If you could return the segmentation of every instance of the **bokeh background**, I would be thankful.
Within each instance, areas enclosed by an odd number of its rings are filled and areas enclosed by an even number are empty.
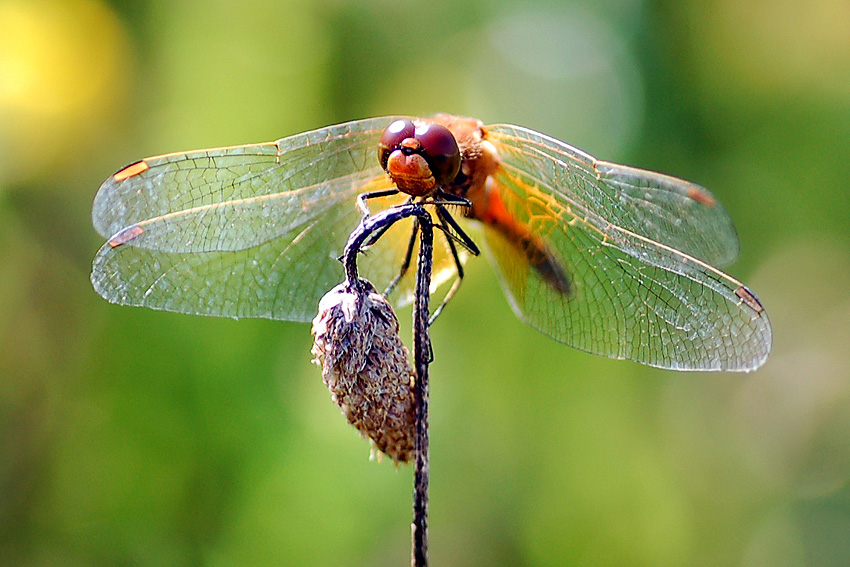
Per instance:
[[[609,160],[660,170],[705,184],[723,201],[736,222],[742,243],[741,259],[729,271],[760,294],[775,327],[774,351],[766,366],[754,375],[678,374],[582,354],[548,340],[514,318],[485,260],[470,262],[468,278],[433,330],[431,559],[434,565],[823,566],[850,565],[850,96],[850,5],[844,0],[401,1],[171,0],[0,0],[0,566],[140,565],[403,565],[409,563],[412,469],[368,460],[369,446],[344,421],[311,362],[308,324],[220,320],[108,305],[89,284],[90,262],[102,241],[90,226],[90,204],[100,183],[120,167],[147,155],[194,148],[257,142],[356,118],[396,113],[424,115],[444,111],[533,127]]]

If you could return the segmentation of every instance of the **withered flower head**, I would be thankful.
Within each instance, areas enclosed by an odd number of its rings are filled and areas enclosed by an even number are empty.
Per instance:
[[[398,321],[388,302],[368,281],[360,279],[361,292],[345,282],[335,287],[320,300],[318,314],[313,321],[314,344],[312,350],[314,362],[322,368],[323,380],[331,392],[334,400],[351,423],[372,440],[374,447],[397,462],[406,462],[412,457],[414,446],[414,430],[413,371],[408,359],[408,351],[399,338]]]

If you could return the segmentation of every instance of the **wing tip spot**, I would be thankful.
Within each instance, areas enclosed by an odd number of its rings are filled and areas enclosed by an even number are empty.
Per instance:
[[[687,188],[687,196],[691,199],[701,204],[711,208],[715,207],[717,202],[715,198],[706,191],[699,187],[694,185],[692,185]]]
[[[147,162],[143,160],[141,160],[127,166],[113,175],[114,182],[120,182],[149,170],[149,166]]]
[[[740,286],[734,292],[737,297],[757,314],[762,313],[765,309],[752,292],[744,286]]]
[[[133,225],[120,231],[107,242],[113,249],[129,242],[144,233],[144,229],[138,225]]]

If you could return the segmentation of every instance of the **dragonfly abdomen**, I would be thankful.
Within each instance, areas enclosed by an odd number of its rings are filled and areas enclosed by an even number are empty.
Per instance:
[[[567,271],[559,260],[549,249],[543,239],[533,233],[527,225],[516,219],[506,207],[498,193],[494,191],[489,191],[481,204],[481,198],[475,200],[469,214],[470,218],[474,218],[496,230],[505,238],[526,258],[530,265],[548,284],[561,293],[567,295],[572,293],[571,281]]]

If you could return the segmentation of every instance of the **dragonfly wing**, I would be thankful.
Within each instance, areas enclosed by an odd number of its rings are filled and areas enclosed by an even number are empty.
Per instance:
[[[356,121],[298,134],[272,142],[169,154],[145,159],[125,167],[103,183],[96,196],[93,207],[93,225],[104,237],[109,238],[132,225],[153,219],[230,203],[265,203],[264,198],[295,193],[305,188],[320,188],[329,181],[355,175],[359,172],[377,170],[376,148],[381,132],[395,118],[385,117]],[[245,237],[247,231],[225,232],[230,243]],[[173,240],[163,240],[157,247],[167,251],[173,244]],[[262,206],[250,209],[262,213]],[[344,184],[331,189],[339,190]]]
[[[597,160],[584,152],[555,139],[520,126],[496,125],[487,127],[488,137],[498,149],[501,161],[522,171],[533,172],[540,181],[550,187],[578,214],[595,215],[614,225],[685,253],[714,266],[723,266],[732,262],[738,254],[739,242],[731,219],[722,206],[707,189],[684,180],[662,174]]]
[[[507,210],[545,244],[549,254],[556,258],[570,283],[559,290],[548,282],[516,245],[495,229],[485,225],[487,250],[515,312],[532,327],[565,344],[591,353],[632,360],[657,367],[684,370],[753,370],[762,364],[770,351],[772,332],[767,315],[753,294],[739,282],[692,256],[619,226],[586,215],[583,209],[564,196],[577,191],[576,183],[586,183],[583,176],[558,178],[560,185],[553,185],[551,175],[540,175],[537,169],[521,170],[510,163],[502,163],[493,177],[492,189],[498,192]]]
[[[234,317],[262,317],[281,320],[308,321],[313,318],[320,296],[343,279],[343,269],[337,258],[342,252],[348,233],[357,225],[358,217],[353,203],[356,193],[352,192],[350,198],[325,207],[319,215],[289,226],[275,237],[235,250],[210,248],[193,252],[159,250],[130,242],[117,246],[106,243],[95,258],[92,278],[97,292],[112,302],[192,314]],[[165,231],[177,233],[173,228],[152,224],[150,233],[154,239]],[[144,242],[147,232],[137,238]]]
[[[112,302],[197,314],[307,321],[313,316],[319,297],[342,279],[342,267],[337,260],[350,233],[360,220],[355,204],[356,196],[365,190],[389,186],[389,180],[378,167],[375,152],[381,132],[394,118],[386,117],[353,122],[296,135],[271,143],[171,154],[142,160],[116,173],[101,186],[93,207],[93,222],[98,231],[110,240],[100,250],[93,265],[92,282],[99,293]],[[372,256],[377,260],[396,255],[395,245],[378,243]]]

